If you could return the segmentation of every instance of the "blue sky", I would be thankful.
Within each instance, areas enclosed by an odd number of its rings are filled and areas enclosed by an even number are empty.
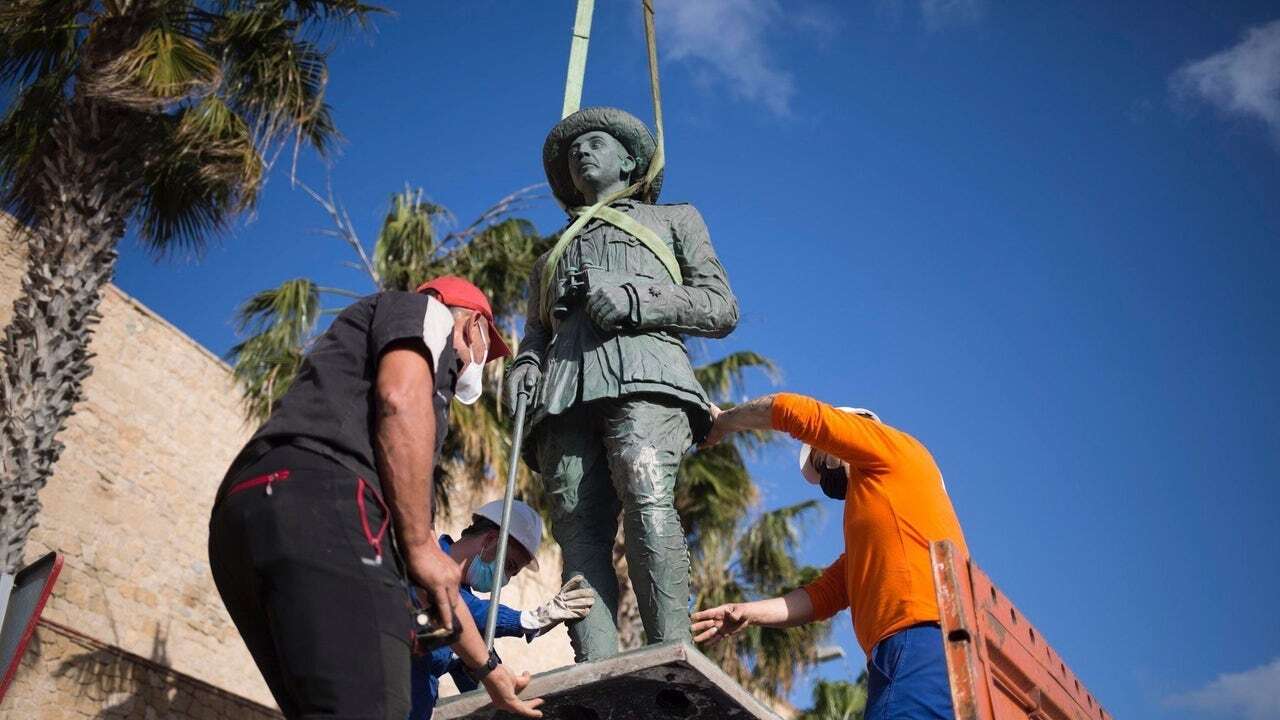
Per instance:
[[[706,358],[746,347],[768,354],[784,369],[780,388],[874,409],[930,446],[941,465],[975,558],[1037,625],[1116,718],[1280,717],[1280,624],[1277,620],[1280,478],[1280,17],[1275,2],[1025,3],[943,0],[669,2],[658,3],[669,162],[663,200],[693,202],[702,211],[743,306],[742,324],[728,340],[695,347]],[[542,181],[539,147],[560,110],[573,2],[402,3],[373,33],[342,45],[332,58],[329,96],[348,142],[331,166],[333,189],[370,242],[391,192],[411,183],[467,220],[512,189]],[[329,227],[322,210],[276,172],[254,217],[212,246],[201,261],[154,261],[131,239],[124,247],[116,282],[218,354],[233,344],[232,310],[247,294],[302,274],[339,287],[368,289],[340,242],[314,232]],[[583,104],[614,104],[650,117],[638,2],[600,0],[596,14]],[[794,472],[794,447],[786,445],[755,462],[770,508],[814,496]],[[838,507],[808,529],[804,559],[823,565],[836,555]],[[862,660],[844,614],[835,624],[849,661],[827,664],[818,675],[851,678]],[[549,233],[563,218],[546,202],[528,215]],[[299,176],[322,188],[326,168],[304,155]]]

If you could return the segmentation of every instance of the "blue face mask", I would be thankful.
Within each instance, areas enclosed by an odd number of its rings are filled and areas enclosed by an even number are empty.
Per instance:
[[[496,558],[492,561],[484,561],[481,553],[477,553],[472,559],[468,569],[465,581],[473,589],[480,592],[489,593],[493,591],[496,574]],[[509,582],[510,577],[506,577],[504,572],[503,587]]]

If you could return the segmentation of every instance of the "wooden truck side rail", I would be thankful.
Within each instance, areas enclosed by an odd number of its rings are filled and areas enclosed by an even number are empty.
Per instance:
[[[1112,720],[1112,716],[1106,712],[1040,633],[975,564],[965,558],[949,540],[934,542],[930,550],[956,720]]]

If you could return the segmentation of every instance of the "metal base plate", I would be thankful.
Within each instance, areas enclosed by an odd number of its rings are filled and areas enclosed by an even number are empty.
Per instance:
[[[668,643],[643,648],[604,660],[562,668],[535,676],[521,696],[546,698],[542,708],[545,720],[778,720],[778,716],[768,709],[697,650],[685,643]],[[443,701],[436,708],[433,720],[507,720],[517,716],[493,710],[483,689]]]

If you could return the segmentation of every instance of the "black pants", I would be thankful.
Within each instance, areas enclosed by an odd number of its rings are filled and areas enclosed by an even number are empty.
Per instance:
[[[411,624],[408,600],[390,546],[387,512],[376,490],[336,463],[317,454],[286,446],[277,448],[235,474],[230,491],[214,509],[210,523],[209,550],[211,568],[218,591],[281,710],[289,718],[334,718],[404,720],[410,709],[410,652]]]

